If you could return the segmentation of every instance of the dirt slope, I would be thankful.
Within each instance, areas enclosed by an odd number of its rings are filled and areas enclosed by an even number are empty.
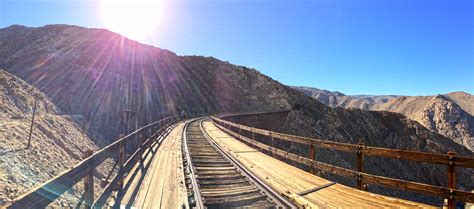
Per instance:
[[[82,127],[75,122],[71,117],[59,114],[58,108],[51,103],[46,96],[30,85],[18,78],[0,69],[0,206],[65,170],[71,167],[76,163],[83,159],[85,151],[98,149],[94,142],[82,131]],[[26,149],[34,103],[34,96],[38,97],[37,110],[30,148]],[[69,203],[68,199],[77,198],[78,194],[73,191],[66,197],[59,205]]]

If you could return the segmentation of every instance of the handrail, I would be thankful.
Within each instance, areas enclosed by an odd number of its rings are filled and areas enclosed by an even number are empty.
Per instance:
[[[436,196],[448,199],[448,207],[453,208],[455,200],[467,202],[474,202],[474,193],[455,189],[455,177],[454,166],[470,168],[474,168],[474,158],[458,156],[454,157],[453,153],[448,153],[448,155],[432,153],[366,146],[361,144],[354,145],[354,144],[329,141],[287,134],[256,128],[235,123],[211,116],[212,121],[218,128],[244,142],[265,151],[283,158],[309,166],[312,169],[317,169],[331,173],[340,176],[357,179],[357,189],[364,189],[364,183],[376,184],[382,186]],[[374,175],[363,172],[363,162],[364,156],[376,156],[397,159],[448,165],[448,187],[443,187]],[[332,165],[315,160],[314,151],[315,147],[333,149],[357,154],[357,171]],[[310,146],[310,156],[312,159],[282,150],[255,140],[255,134],[257,134],[285,141],[298,143]],[[241,135],[242,130],[252,133],[252,139]],[[239,130],[239,133],[232,131],[231,127]]]
[[[123,165],[122,168],[123,171],[127,171],[131,169],[138,157],[143,153],[146,148],[156,146],[152,143],[157,143],[159,147],[163,139],[168,133],[169,135],[170,129],[173,127],[172,122],[161,127],[155,134],[157,136],[161,136],[161,139],[158,140],[158,137],[152,136],[145,140],[139,148],[132,154],[130,156]],[[105,204],[108,197],[113,190],[122,189],[116,187],[121,187],[120,183],[123,178],[120,178],[121,175],[116,175],[104,188],[101,195],[95,200],[93,204],[94,208],[101,208]]]
[[[272,112],[264,111],[257,112],[243,113],[223,113],[219,114],[216,116],[214,117],[221,118],[231,117],[240,116],[251,116],[262,115],[271,114],[288,113],[292,111],[290,110],[280,110],[278,111],[270,111]]]
[[[18,208],[41,207],[45,207],[60,196],[67,190],[69,189],[86,176],[91,175],[95,168],[103,162],[106,158],[114,156],[118,149],[119,157],[119,171],[117,175],[121,179],[123,179],[123,168],[125,164],[125,159],[126,153],[125,144],[130,141],[135,140],[139,140],[139,146],[135,149],[137,150],[141,149],[148,144],[148,140],[156,136],[155,132],[163,127],[166,127],[179,120],[179,117],[175,116],[171,116],[157,121],[147,125],[121,138],[91,155],[75,165],[74,167],[56,176],[50,180],[38,186],[27,193],[15,199],[7,208]],[[93,181],[87,181],[85,191],[93,192]],[[92,200],[88,200],[85,205],[87,207],[91,207],[93,203],[93,199],[94,195],[88,194],[87,196],[92,197]]]
[[[355,153],[359,150],[366,156],[375,156],[391,158],[403,160],[407,160],[440,164],[449,165],[454,163],[455,166],[470,168],[474,168],[474,158],[460,156],[452,157],[446,154],[431,153],[398,149],[376,147],[354,144],[330,141],[282,133],[251,127],[227,121],[214,117],[212,117],[213,120],[250,132],[279,139],[285,141],[298,143],[306,145],[313,145],[317,147],[333,149],[340,151]]]

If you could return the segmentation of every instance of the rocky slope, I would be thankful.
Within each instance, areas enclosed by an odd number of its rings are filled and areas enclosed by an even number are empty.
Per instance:
[[[329,107],[252,69],[227,63],[211,57],[189,56],[179,56],[169,51],[138,43],[106,30],[62,25],[50,25],[38,28],[31,28],[16,26],[0,29],[0,66],[37,87],[49,97],[64,113],[84,116],[89,129],[101,129],[101,134],[111,139],[119,133],[124,125],[120,123],[124,110],[130,110],[136,113],[125,123],[129,126],[135,126],[156,120],[166,115],[177,114],[183,109],[192,115],[213,112],[247,112],[285,110],[296,108],[286,120],[281,123],[294,134],[322,137],[326,139],[353,142],[361,139],[368,144],[376,143],[381,146],[396,146],[400,148],[444,153],[448,149],[463,155],[473,155],[470,151],[440,135],[435,134],[399,114],[391,113],[375,113]],[[446,177],[443,173],[429,167],[414,167],[410,164],[398,164],[392,167],[383,166],[374,163],[366,165],[384,174],[398,173],[403,176],[418,175],[428,172],[435,177],[428,176],[424,181],[439,184]],[[473,187],[465,182],[470,180],[467,171],[460,171],[460,187]],[[326,158],[331,158],[334,153],[326,153]],[[404,194],[395,192],[396,196]]]
[[[471,115],[474,115],[474,96],[468,93],[464,92],[453,92],[443,95],[445,96],[455,103],[460,106],[463,110]]]
[[[185,109],[189,114],[222,111],[245,111],[289,108],[292,97],[284,87],[254,70],[220,61],[211,57],[177,56],[172,52],[138,43],[103,29],[90,29],[73,26],[59,25],[51,25],[39,28],[31,28],[16,26],[0,29],[0,66],[37,87],[52,99],[59,108],[69,114],[82,115],[88,120],[91,128],[98,128],[103,133],[109,133],[108,138],[114,138],[125,126],[119,122],[123,119],[123,110],[130,110],[137,113],[127,121],[130,130],[138,124],[145,124],[167,115],[176,114]]]
[[[471,150],[474,150],[474,119],[473,115],[474,103],[474,96],[468,93],[462,92],[454,92],[443,95],[429,96],[348,96],[338,92],[334,92],[306,87],[293,87],[332,107],[355,108],[367,110],[386,111],[401,113],[409,118],[418,122],[430,130],[443,135],[466,147]]]
[[[0,206],[65,170],[84,158],[84,153],[88,150],[97,150],[98,146],[82,131],[82,127],[72,120],[71,116],[60,115],[57,107],[50,102],[46,96],[30,85],[18,78],[0,69]],[[26,149],[35,96],[37,96],[37,110],[30,148]],[[59,205],[67,204],[71,199],[79,197],[79,190],[70,192]]]

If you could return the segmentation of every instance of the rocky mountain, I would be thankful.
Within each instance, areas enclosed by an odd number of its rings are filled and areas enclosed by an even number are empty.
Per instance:
[[[111,140],[124,130],[153,121],[170,114],[177,114],[184,110],[191,116],[195,115],[222,112],[245,112],[287,110],[294,109],[282,122],[282,131],[339,141],[356,142],[360,140],[369,145],[444,153],[448,150],[456,151],[460,155],[472,156],[473,153],[443,136],[432,132],[400,114],[385,112],[372,112],[328,107],[317,100],[307,96],[268,77],[253,69],[234,65],[211,57],[191,56],[179,56],[170,51],[138,43],[106,30],[63,25],[49,25],[44,27],[34,28],[16,26],[0,29],[0,67],[32,84],[46,94],[57,107],[66,114],[81,115],[86,121],[88,131],[96,129],[104,136]],[[443,184],[446,175],[438,169],[426,166],[419,166],[399,162],[389,166],[379,164],[386,161],[371,161],[366,164],[369,171],[411,179],[420,177],[421,181],[436,184]],[[459,187],[471,189],[472,171],[459,171]],[[350,165],[350,158],[335,158],[332,152],[322,154],[325,159],[338,159],[340,163]],[[391,194],[428,202],[433,199],[417,199],[398,190]],[[125,121],[124,112],[132,112]],[[387,190],[377,190],[383,194]]]
[[[59,108],[68,114],[83,115],[90,123],[90,128],[98,128],[110,138],[114,138],[127,127],[133,130],[135,126],[145,124],[171,114],[177,114],[184,110],[191,114],[224,111],[247,111],[289,108],[292,96],[285,87],[254,70],[220,61],[212,57],[178,56],[170,51],[138,43],[103,29],[89,29],[75,26],[57,25],[50,25],[39,28],[31,28],[16,26],[0,29],[0,66],[37,87],[52,99]],[[123,125],[124,110],[135,112]]]
[[[376,104],[385,103],[394,98],[399,97],[395,95],[382,95],[378,96],[366,95],[346,95],[340,92],[336,91],[332,91],[310,87],[296,86],[292,86],[292,88],[296,89],[303,92],[304,94],[312,97],[331,107],[357,108],[360,109],[370,110],[372,106]]]
[[[60,173],[69,168],[84,158],[84,153],[88,150],[97,150],[98,146],[82,131],[82,127],[73,120],[71,116],[61,115],[57,107],[42,93],[35,88],[10,73],[0,70],[0,206]],[[26,149],[35,97],[37,98],[37,107],[30,148]],[[59,205],[66,204],[68,199],[76,198],[80,195],[78,189],[77,194],[73,192]]]
[[[474,103],[474,96],[465,92],[454,92],[442,95],[428,96],[362,96],[358,95],[354,96],[348,96],[338,92],[334,92],[307,87],[293,87],[331,107],[355,108],[367,110],[386,111],[401,113],[409,118],[418,122],[430,130],[443,135],[466,147],[471,150],[474,150],[474,119],[473,115]]]
[[[455,103],[460,106],[463,110],[471,115],[474,115],[474,96],[468,93],[464,92],[453,92],[443,95],[445,96]]]

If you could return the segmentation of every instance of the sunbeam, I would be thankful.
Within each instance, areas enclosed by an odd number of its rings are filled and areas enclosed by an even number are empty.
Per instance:
[[[158,25],[160,17],[162,5],[162,0],[101,0],[100,9],[101,16],[108,29],[121,34],[129,38],[139,41],[143,41],[152,34]]]

